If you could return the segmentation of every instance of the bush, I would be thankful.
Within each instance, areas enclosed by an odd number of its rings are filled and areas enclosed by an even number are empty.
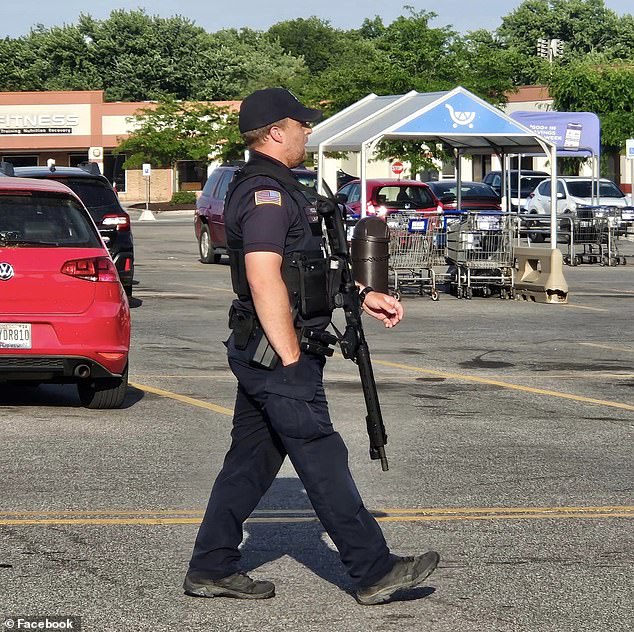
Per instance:
[[[196,196],[195,192],[191,191],[179,191],[173,193],[170,203],[171,205],[192,204],[196,204]]]

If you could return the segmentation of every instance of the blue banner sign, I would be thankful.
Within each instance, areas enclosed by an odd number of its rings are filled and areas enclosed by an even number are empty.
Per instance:
[[[553,112],[519,111],[509,115],[515,120],[535,133],[556,146],[558,154],[562,156],[577,157],[598,156],[600,152],[600,121],[596,114],[587,112]]]

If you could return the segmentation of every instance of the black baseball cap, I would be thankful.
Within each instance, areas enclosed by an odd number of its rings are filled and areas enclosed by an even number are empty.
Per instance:
[[[249,95],[242,101],[239,114],[239,129],[241,133],[261,128],[286,118],[290,118],[298,121],[315,122],[322,117],[322,110],[307,108],[289,91],[282,88],[268,88],[266,89],[258,90]]]

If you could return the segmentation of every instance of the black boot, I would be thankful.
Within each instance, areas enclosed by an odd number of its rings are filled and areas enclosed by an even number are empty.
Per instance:
[[[186,595],[201,597],[213,597],[222,596],[243,599],[265,599],[275,596],[275,587],[272,582],[252,580],[246,573],[236,573],[217,580],[206,579],[191,571],[186,574],[183,587]]]
[[[373,585],[358,590],[356,594],[357,601],[363,605],[374,605],[388,601],[395,592],[399,590],[413,588],[422,583],[435,569],[439,563],[440,557],[436,551],[430,551],[424,554],[413,557],[399,557],[390,571]]]

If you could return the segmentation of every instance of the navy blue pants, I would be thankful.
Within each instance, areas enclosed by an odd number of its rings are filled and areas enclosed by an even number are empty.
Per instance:
[[[238,548],[243,538],[242,526],[272,483],[287,454],[291,461],[323,526],[337,547],[342,561],[351,578],[360,586],[370,585],[391,570],[394,558],[390,554],[380,527],[364,506],[348,467],[348,451],[342,439],[332,427],[323,386],[323,358],[303,353],[299,362],[288,367],[278,365],[273,371],[252,366],[247,362],[253,351],[249,346],[245,351],[236,350],[231,337],[228,344],[230,366],[239,381],[233,421],[232,442],[221,471],[214,484],[206,511],[196,539],[189,569],[215,580],[237,572],[241,555]]]

